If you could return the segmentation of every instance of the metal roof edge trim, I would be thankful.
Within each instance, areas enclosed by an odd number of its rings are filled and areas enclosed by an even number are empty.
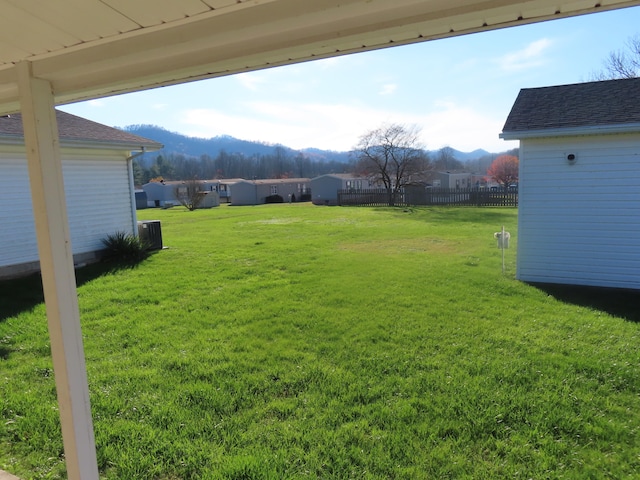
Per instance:
[[[499,134],[499,138],[506,140],[515,140],[533,138],[555,137],[576,136],[581,136],[593,134],[612,134],[635,133],[640,133],[640,123],[631,123],[629,124],[601,125],[582,127],[555,128],[547,129],[528,130],[518,131],[504,131]]]

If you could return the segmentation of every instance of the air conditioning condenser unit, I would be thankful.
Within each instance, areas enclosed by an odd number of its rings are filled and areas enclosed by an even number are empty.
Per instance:
[[[151,220],[147,221],[137,221],[138,231],[138,235],[140,239],[148,244],[150,250],[159,250],[163,248],[162,234],[161,229],[161,222],[158,220]]]

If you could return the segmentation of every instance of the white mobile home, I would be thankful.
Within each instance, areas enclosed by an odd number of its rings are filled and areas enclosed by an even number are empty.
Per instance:
[[[251,180],[237,179],[232,182],[228,182],[224,181],[228,188],[230,203],[235,206],[244,205],[255,205],[268,203],[289,202],[296,202],[303,201],[310,191],[310,179],[306,178],[289,178],[287,179],[267,179]]]
[[[310,191],[310,178],[284,178],[282,179],[267,179],[255,180],[257,201],[259,204],[266,203],[275,199],[281,198],[283,202],[298,202],[303,200]]]
[[[640,289],[640,78],[636,78],[521,90],[505,124],[501,138],[520,140],[519,203],[517,277],[522,281]]]
[[[167,181],[161,180],[147,183],[141,187],[146,194],[147,202],[147,206],[151,208],[156,207],[167,208],[180,205],[179,195],[186,195],[190,186],[188,181]],[[217,180],[206,180],[201,181],[197,181],[197,187],[204,197],[198,208],[210,208],[219,206],[220,202],[218,193],[219,185]]]
[[[136,206],[131,164],[131,151],[148,151],[160,149],[162,144],[59,111],[56,114],[60,133],[62,164],[73,254],[77,263],[92,260],[96,257],[96,252],[104,248],[102,241],[107,235],[120,231],[134,234],[137,230],[135,210]],[[0,277],[8,277],[37,271],[39,266],[28,171],[20,114],[0,117],[0,188],[3,193],[3,201],[0,206]]]
[[[154,181],[142,185],[142,190],[146,193],[147,205],[150,208],[158,207],[165,208],[180,204],[179,203],[175,196],[174,191],[179,182],[161,181]]]
[[[459,173],[441,172],[437,172],[434,176],[433,186],[438,187],[452,189],[463,189],[470,188],[473,186],[471,173]]]

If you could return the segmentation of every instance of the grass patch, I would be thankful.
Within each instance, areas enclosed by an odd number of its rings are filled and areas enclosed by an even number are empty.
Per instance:
[[[190,212],[180,209],[141,211],[138,216],[162,220],[164,249],[131,269],[105,270],[100,264],[79,272],[79,297],[100,469],[103,479],[462,478],[628,478],[640,475],[638,393],[640,386],[639,324],[632,321],[637,303],[616,310],[584,302],[577,296],[515,281],[516,210],[509,209],[416,208],[408,209],[333,208],[283,204],[253,207],[224,207]],[[44,306],[29,279],[0,283],[0,467],[27,478],[65,478]],[[511,233],[505,276],[493,235],[503,224]],[[622,300],[637,301],[637,294],[631,293]]]

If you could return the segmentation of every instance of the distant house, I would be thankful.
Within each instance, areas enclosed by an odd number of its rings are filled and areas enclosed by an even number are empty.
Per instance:
[[[309,194],[310,190],[310,179],[306,178],[292,178],[288,179],[237,180],[232,183],[228,183],[230,203],[235,206],[242,205],[255,205],[281,201],[284,202],[296,202],[304,200]]]
[[[433,186],[437,187],[453,189],[463,189],[470,188],[474,185],[471,173],[460,173],[440,172],[436,172],[433,177]]]
[[[56,111],[60,140],[63,174],[73,255],[76,262],[85,262],[97,259],[97,253],[104,248],[102,241],[108,235],[120,231],[133,234],[137,233],[136,204],[131,163],[131,152],[143,150],[150,151],[161,149],[162,145],[153,141],[63,112]],[[2,195],[0,206],[0,277],[8,277],[38,271],[39,265],[31,196],[21,115],[0,117],[0,188]]]
[[[183,181],[163,181],[150,182],[141,186],[147,197],[148,207],[155,207],[168,208],[173,206],[180,205],[179,194],[185,193],[188,188],[187,182]],[[207,180],[205,181],[198,181],[198,186],[203,194],[204,199],[199,208],[210,208],[218,206],[220,202],[218,194],[219,185],[217,181],[213,180]]]
[[[521,90],[505,123],[501,138],[520,140],[519,203],[517,277],[523,281],[640,289],[640,78],[635,78]]]
[[[258,203],[266,203],[269,197],[281,197],[284,202],[296,202],[304,200],[310,193],[310,178],[287,178],[285,179],[273,179],[255,180]]]
[[[245,181],[241,178],[232,178],[230,179],[222,179],[218,180],[218,190],[220,201],[226,203],[230,203],[231,199],[231,186],[240,181]]]
[[[326,174],[311,179],[312,203],[316,205],[338,205],[338,191],[352,189],[358,190],[363,189],[373,188],[369,179],[351,174]]]

